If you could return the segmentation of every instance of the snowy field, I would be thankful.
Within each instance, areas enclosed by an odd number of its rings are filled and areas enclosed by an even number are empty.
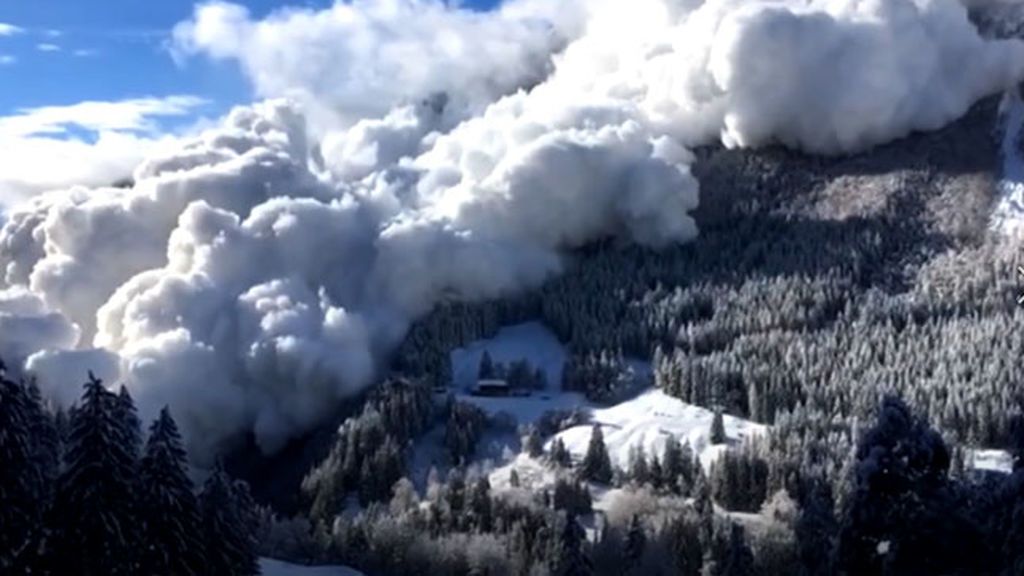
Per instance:
[[[663,453],[667,439],[671,436],[688,445],[699,457],[706,470],[715,458],[728,446],[736,446],[747,440],[764,434],[766,427],[743,419],[725,415],[723,419],[728,444],[714,445],[709,440],[713,411],[687,404],[652,388],[633,399],[608,408],[588,408],[592,423],[600,424],[612,462],[620,468],[627,468],[629,451],[634,446],[642,446],[648,455]],[[572,427],[558,434],[573,457],[581,459],[585,453],[592,433],[592,425]]]
[[[467,390],[475,384],[483,352],[487,350],[495,363],[509,364],[522,359],[527,359],[534,368],[541,368],[545,371],[550,387],[556,391],[561,380],[563,366],[567,359],[567,353],[554,334],[539,322],[529,322],[504,328],[497,333],[494,338],[476,341],[464,347],[453,350],[450,354],[454,387],[458,390]]]
[[[363,576],[362,573],[350,568],[342,566],[306,566],[291,564],[277,560],[266,558],[260,558],[260,566],[263,576]]]
[[[565,393],[558,391],[563,366],[568,354],[552,333],[540,323],[531,322],[502,329],[494,338],[476,341],[451,353],[454,384],[457,390],[467,390],[475,381],[482,353],[486,350],[495,362],[506,363],[524,359],[548,373],[549,389],[526,397],[478,397],[463,393],[456,394],[459,400],[472,403],[493,415],[504,413],[513,416],[520,425],[532,422],[549,410],[579,409],[590,418],[590,424],[569,428],[558,434],[575,460],[581,460],[587,450],[593,423],[600,424],[612,462],[623,469],[627,467],[630,448],[640,445],[648,455],[662,454],[667,439],[672,436],[689,445],[705,468],[724,450],[765,432],[766,426],[726,415],[724,419],[727,444],[712,445],[709,440],[713,412],[681,401],[650,387],[633,398],[612,406],[596,406],[579,393]],[[510,471],[515,468],[524,488],[550,485],[555,479],[547,466],[523,454],[492,471],[491,480],[494,487],[507,487]],[[640,378],[650,379],[651,368],[646,362],[631,361],[631,366]],[[545,444],[549,447],[554,438],[548,438]]]

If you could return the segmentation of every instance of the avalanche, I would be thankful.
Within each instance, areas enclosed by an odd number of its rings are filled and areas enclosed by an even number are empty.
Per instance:
[[[46,392],[64,404],[74,398],[86,367],[130,387],[145,416],[170,403],[195,453],[208,460],[225,442],[250,431],[267,451],[323,420],[339,401],[369,385],[411,322],[441,300],[498,298],[535,286],[560,271],[566,251],[610,235],[656,247],[694,239],[698,188],[688,147],[715,142],[748,148],[778,143],[812,153],[842,154],[943,125],[963,115],[980,97],[999,92],[1024,77],[1024,42],[984,40],[969,21],[966,8],[956,0],[658,0],[570,2],[554,11],[549,1],[512,0],[493,12],[479,13],[433,0],[358,0],[324,9],[289,8],[255,21],[242,7],[217,1],[203,5],[173,32],[176,58],[207,57],[238,62],[265,102],[235,109],[221,124],[173,151],[159,153],[136,168],[132,188],[74,188],[38,196],[10,210],[0,234],[0,326],[0,353],[10,364],[37,373]]]

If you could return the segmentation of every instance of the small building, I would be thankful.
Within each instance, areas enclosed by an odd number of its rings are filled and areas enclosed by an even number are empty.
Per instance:
[[[510,388],[508,382],[503,379],[479,379],[471,394],[478,396],[510,396]]]

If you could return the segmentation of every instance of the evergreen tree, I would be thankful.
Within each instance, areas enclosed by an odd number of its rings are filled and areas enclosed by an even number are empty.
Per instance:
[[[252,576],[260,573],[256,552],[255,529],[255,517],[247,487],[242,483],[232,482],[218,465],[207,480],[199,497],[200,515],[206,547],[204,553],[207,573],[228,576]]]
[[[35,549],[46,507],[46,487],[49,482],[48,475],[38,454],[38,445],[32,435],[32,400],[23,385],[9,380],[0,372],[0,573],[27,573],[32,562],[31,557]]]
[[[580,475],[586,480],[603,484],[609,484],[613,476],[613,469],[607,449],[604,443],[602,430],[599,424],[593,424],[592,433],[587,452],[581,464]]]
[[[831,491],[827,483],[816,480],[806,492],[801,504],[799,517],[795,527],[799,558],[803,576],[827,576],[833,574],[834,539],[837,528]]]
[[[478,372],[478,379],[480,380],[491,379],[495,377],[494,363],[489,353],[486,349],[482,355]]]
[[[642,486],[650,481],[650,470],[648,466],[646,455],[642,445],[638,444],[630,448],[629,458],[630,462],[629,479],[638,486]]]
[[[960,507],[956,505],[948,475],[950,455],[940,435],[928,427],[927,423],[913,416],[908,407],[898,398],[888,397],[883,400],[875,425],[865,433],[858,446],[854,485],[840,535],[840,567],[852,573],[881,573],[889,569],[895,573],[955,573],[978,552],[980,536],[963,516]]]
[[[564,525],[557,543],[552,572],[554,576],[590,576],[593,572],[592,565],[583,548],[585,533],[574,515],[568,515],[564,521]]]
[[[564,468],[568,468],[572,466],[571,456],[561,439],[556,437],[552,442],[552,446],[550,452],[550,458],[551,462],[560,467]]]
[[[116,398],[114,410],[115,419],[119,424],[119,430],[123,437],[122,444],[131,454],[137,460],[141,445],[141,421],[138,416],[134,403],[126,387],[122,385]]]
[[[728,554],[724,569],[724,576],[752,576],[755,574],[753,553],[747,543],[744,529],[738,524],[733,523],[730,532]]]
[[[187,457],[176,425],[166,406],[151,426],[143,457],[140,462],[137,487],[139,527],[141,533],[140,566],[139,574],[150,576],[170,574],[186,576],[204,574],[205,566],[198,503],[193,491],[194,487],[187,474]]]
[[[491,487],[488,478],[486,474],[482,474],[473,485],[470,491],[469,498],[469,511],[471,518],[471,525],[481,532],[490,532],[492,528],[493,515],[492,514],[492,505],[490,491]]]
[[[126,416],[129,400],[121,400],[104,388],[101,381],[90,374],[90,381],[86,384],[81,406],[72,412],[64,470],[59,479],[51,523],[51,548],[48,555],[52,562],[52,572],[60,574],[79,574],[83,576],[113,576],[138,574],[135,563],[137,523],[134,506],[135,452],[129,442],[128,434],[131,423],[118,419]]]
[[[724,417],[721,408],[716,408],[714,412],[709,435],[709,441],[713,444],[722,444],[726,442],[727,438],[724,425]]]
[[[646,536],[643,525],[638,515],[634,514],[631,518],[626,536],[625,547],[625,557],[629,569],[635,569],[638,567],[646,545]]]
[[[530,425],[526,436],[523,442],[524,451],[532,458],[539,458],[543,453],[543,443],[539,431],[536,426]]]
[[[674,436],[670,436],[667,440],[665,446],[662,460],[663,486],[667,489],[675,493],[680,493],[685,481],[684,475],[685,469],[683,450],[679,442]]]

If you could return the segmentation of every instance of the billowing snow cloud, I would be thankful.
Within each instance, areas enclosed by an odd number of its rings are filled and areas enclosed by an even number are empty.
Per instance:
[[[12,212],[0,233],[0,324],[24,327],[24,335],[0,341],[0,353],[39,374],[47,391],[65,402],[74,397],[85,365],[127,382],[147,414],[170,403],[200,456],[211,456],[225,440],[250,431],[268,451],[320,421],[343,399],[368,385],[411,322],[444,298],[476,299],[503,296],[537,285],[561,269],[564,251],[611,234],[655,247],[693,239],[698,229],[689,214],[699,202],[689,146],[720,141],[729,146],[759,146],[777,142],[819,154],[853,151],[953,121],[984,95],[999,91],[1024,77],[1024,43],[983,41],[956,0],[603,0],[563,3],[515,0],[494,13],[475,13],[427,0],[353,1],[319,11],[295,8],[255,20],[239,6],[207,3],[175,31],[178,52],[238,60],[261,95],[291,97],[237,109],[218,127],[178,148],[154,154],[136,169],[133,188],[78,188],[39,196]]]

